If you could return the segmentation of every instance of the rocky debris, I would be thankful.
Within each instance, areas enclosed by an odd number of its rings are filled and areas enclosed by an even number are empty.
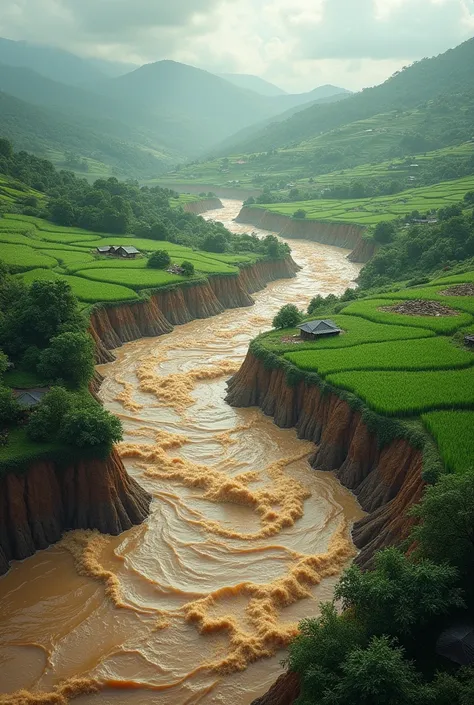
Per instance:
[[[438,302],[434,301],[418,299],[403,301],[395,305],[380,307],[379,310],[394,313],[412,316],[429,316],[433,317],[446,316],[457,316],[459,312]]]
[[[438,292],[442,295],[447,296],[474,296],[474,283],[465,283],[449,287],[448,289]]]

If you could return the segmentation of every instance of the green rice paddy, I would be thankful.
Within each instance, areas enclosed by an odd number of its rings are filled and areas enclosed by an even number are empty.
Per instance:
[[[383,416],[420,419],[436,442],[445,467],[450,471],[463,472],[474,465],[474,350],[463,345],[463,330],[470,330],[474,321],[474,296],[445,296],[440,293],[450,284],[474,281],[473,271],[439,279],[430,286],[414,287],[383,295],[375,299],[363,299],[352,302],[340,314],[329,316],[343,331],[339,336],[312,341],[298,339],[298,329],[270,331],[259,339],[268,350],[308,373],[315,373],[329,384],[354,394],[372,410]],[[381,306],[391,306],[415,299],[437,301],[450,307],[458,315],[409,315],[379,310]]]
[[[172,264],[179,265],[186,260],[194,264],[195,270],[194,281],[210,275],[237,275],[239,271],[238,264],[254,263],[258,256],[209,253],[167,242],[135,237],[131,235],[123,236],[100,235],[76,228],[61,227],[38,218],[15,214],[6,214],[0,221],[0,244],[2,252],[1,259],[28,282],[38,279],[50,279],[61,276],[70,283],[75,294],[83,303],[91,303],[133,300],[139,298],[139,291],[184,283],[190,279],[166,271],[147,268],[148,254],[163,248],[169,253]],[[97,253],[96,247],[122,244],[135,245],[142,255],[133,260],[106,257]]]

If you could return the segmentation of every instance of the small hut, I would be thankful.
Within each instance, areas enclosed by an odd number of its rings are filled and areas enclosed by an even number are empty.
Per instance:
[[[299,325],[300,333],[302,339],[311,340],[315,340],[320,338],[338,335],[342,332],[334,322],[328,319],[323,320],[315,320]]]
[[[116,249],[116,254],[122,258],[133,259],[140,253],[138,249],[133,246],[121,246]]]

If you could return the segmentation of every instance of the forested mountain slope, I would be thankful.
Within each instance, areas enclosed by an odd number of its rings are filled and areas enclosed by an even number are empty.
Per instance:
[[[472,118],[474,107],[474,38],[437,57],[422,60],[394,75],[384,83],[373,88],[368,88],[344,101],[342,105],[315,106],[299,112],[287,121],[270,126],[248,140],[234,144],[233,152],[260,152],[307,140],[327,131],[386,112],[411,110],[431,100],[437,109],[447,114],[445,132],[455,129],[459,121],[451,112],[461,110],[469,120],[472,129]],[[465,134],[465,139],[472,135]]]

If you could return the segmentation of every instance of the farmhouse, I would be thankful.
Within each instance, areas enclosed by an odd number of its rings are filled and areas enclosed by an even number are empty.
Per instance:
[[[40,403],[42,399],[49,390],[49,388],[32,388],[30,389],[14,390],[14,395],[19,405],[24,409],[30,409],[36,407]]]
[[[333,321],[328,319],[324,320],[316,320],[304,323],[298,326],[301,332],[301,338],[305,339],[314,340],[323,337],[338,335],[342,332]]]
[[[96,252],[103,255],[116,256],[124,258],[131,259],[135,258],[141,252],[133,246],[126,246],[118,245],[116,246],[105,246],[96,248]]]
[[[133,246],[119,246],[116,250],[116,254],[121,257],[126,258],[132,259],[136,257],[136,255],[140,254],[139,250]]]

